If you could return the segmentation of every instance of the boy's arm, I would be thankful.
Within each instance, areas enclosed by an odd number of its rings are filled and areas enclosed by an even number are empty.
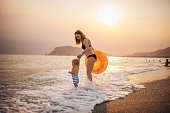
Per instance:
[[[69,73],[73,75],[74,73],[75,75],[75,67],[72,67],[72,70],[67,73]]]
[[[68,73],[72,74],[72,72],[70,70]]]

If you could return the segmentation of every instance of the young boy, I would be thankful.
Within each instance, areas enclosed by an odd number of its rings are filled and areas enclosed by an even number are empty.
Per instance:
[[[72,62],[72,70],[68,72],[71,74],[72,74],[73,83],[75,87],[78,87],[79,79],[78,75],[79,69],[79,64],[80,60],[78,59],[73,59]]]

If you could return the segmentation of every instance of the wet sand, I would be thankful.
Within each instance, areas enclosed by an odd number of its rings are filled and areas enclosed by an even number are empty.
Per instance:
[[[158,80],[165,79],[170,76],[170,67],[166,67],[162,66],[160,70],[147,72],[143,73],[130,75],[128,76],[130,79],[130,81],[138,84],[149,82],[152,82]]]
[[[136,76],[137,80],[136,82],[145,85],[146,88],[135,91],[129,95],[124,98],[118,99],[114,101],[105,102],[101,104],[95,106],[93,113],[125,113],[123,112],[130,113],[161,113],[159,112],[166,113],[170,113],[170,69],[168,68],[163,68],[163,69],[156,71],[145,73],[142,74],[145,79],[141,79],[141,83],[139,77],[137,77]],[[160,79],[158,75],[156,80],[154,76],[152,81],[151,77],[147,77],[151,75],[149,74],[157,74],[155,73],[160,74]],[[165,71],[166,69],[166,72],[161,74],[161,71]],[[135,75],[132,77],[134,77],[133,79],[135,78]],[[131,80],[134,82],[136,80]],[[167,77],[169,78],[164,78]]]

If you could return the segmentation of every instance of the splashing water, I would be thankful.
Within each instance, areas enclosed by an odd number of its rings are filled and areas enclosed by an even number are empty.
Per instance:
[[[93,82],[88,81],[86,74],[86,69],[84,65],[84,57],[81,61],[81,64],[79,74],[80,83],[78,88],[75,88],[72,83],[72,76],[67,72],[71,70],[71,60],[75,57],[71,56],[70,57],[66,56],[38,56],[40,57],[34,56],[27,56],[28,58],[23,60],[25,61],[21,63],[15,63],[11,66],[16,68],[23,69],[32,70],[37,68],[42,70],[28,76],[21,80],[14,82],[18,84],[12,84],[8,86],[10,90],[16,90],[14,95],[10,98],[6,99],[11,103],[11,106],[4,104],[0,105],[3,110],[7,112],[13,111],[24,112],[66,112],[64,113],[71,112],[91,112],[94,108],[95,105],[109,100],[114,100],[119,98],[123,98],[127,95],[133,92],[134,89],[139,89],[145,87],[143,85],[139,85],[129,82],[128,75],[133,74],[141,73],[149,71],[154,71],[160,68],[160,64],[151,62],[147,63],[144,58],[137,59],[133,58],[109,57],[109,65],[107,69],[104,73],[97,75],[93,75]],[[15,56],[13,60],[24,59],[20,56]],[[1,87],[8,87],[1,83]],[[16,89],[15,85],[16,86],[21,88]],[[37,60],[41,58],[41,60]]]

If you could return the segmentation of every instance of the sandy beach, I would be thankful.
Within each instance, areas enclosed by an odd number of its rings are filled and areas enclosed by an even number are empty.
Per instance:
[[[169,113],[170,111],[170,68],[168,68],[162,67],[160,70],[143,73],[142,74],[130,75],[129,78],[130,78],[132,82],[143,84],[146,88],[138,90],[135,90],[134,93],[132,93],[124,98],[121,98],[114,101],[105,102],[101,104],[95,106],[93,113],[125,113],[123,112],[130,113],[161,113],[159,112],[165,113]]]

